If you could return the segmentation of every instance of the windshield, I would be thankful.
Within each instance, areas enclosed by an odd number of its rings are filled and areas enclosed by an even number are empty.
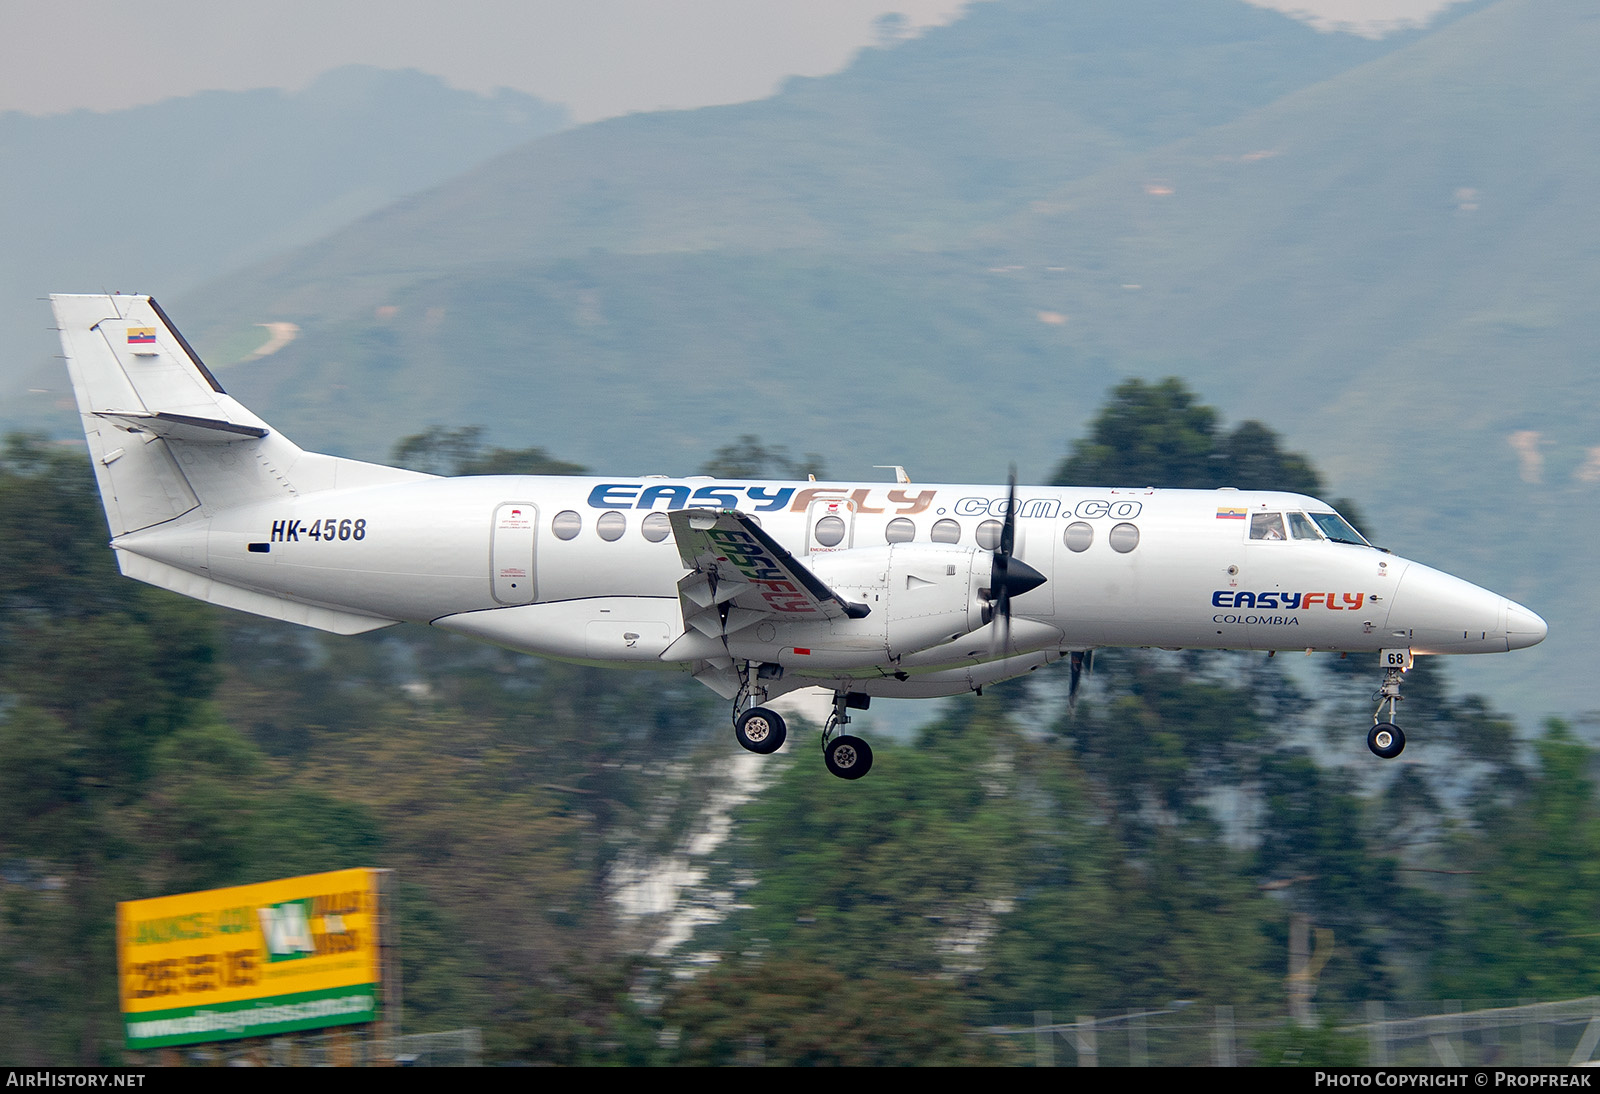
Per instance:
[[[1335,512],[1314,512],[1309,514],[1311,518],[1331,541],[1371,546],[1349,523]]]
[[[1314,525],[1303,513],[1291,511],[1286,514],[1292,535],[1294,539],[1316,540],[1322,538]]]

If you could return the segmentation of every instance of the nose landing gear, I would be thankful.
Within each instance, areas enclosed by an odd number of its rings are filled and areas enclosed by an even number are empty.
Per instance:
[[[1369,749],[1380,758],[1390,759],[1399,755],[1405,747],[1405,736],[1397,725],[1387,722],[1382,722],[1374,725],[1368,734],[1367,741]]]
[[[1404,734],[1394,722],[1396,704],[1401,701],[1400,687],[1403,674],[1412,666],[1412,653],[1408,650],[1382,650],[1381,657],[1385,672],[1384,681],[1377,695],[1379,702],[1373,717],[1374,724],[1367,736],[1367,746],[1377,757],[1390,760],[1400,755],[1406,744]],[[1388,709],[1388,721],[1380,720],[1386,705]]]

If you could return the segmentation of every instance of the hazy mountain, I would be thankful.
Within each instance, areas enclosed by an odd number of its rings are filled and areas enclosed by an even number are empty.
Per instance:
[[[774,98],[735,106],[628,116],[590,125],[518,150],[420,200],[404,203],[231,283],[250,292],[271,291],[274,306],[299,307],[331,290],[342,300],[357,269],[369,291],[454,268],[503,261],[526,263],[603,251],[650,253],[821,247],[854,251],[948,246],[971,229],[1072,178],[1082,177],[1128,155],[1222,121],[1393,48],[1394,43],[1318,33],[1291,19],[1230,0],[1089,0],[1067,3],[976,3],[964,19],[888,50],[865,50],[845,72],[821,79],[794,79]]]
[[[285,412],[284,427],[337,433],[353,449],[378,455],[397,433],[435,420],[494,422],[508,396],[530,416],[497,428],[537,431],[553,449],[588,462],[683,466],[707,451],[706,420],[725,421],[741,392],[762,391],[784,429],[853,452],[862,437],[884,450],[882,415],[941,414],[954,393],[932,377],[966,378],[979,361],[1006,366],[1006,398],[981,400],[977,423],[987,436],[1010,432],[1007,401],[1028,395],[1036,415],[1059,386],[1061,332],[1011,310],[1013,287],[983,272],[993,263],[967,241],[1062,186],[1398,47],[1343,35],[1320,34],[1289,18],[1230,0],[1124,0],[1045,5],[1026,1],[975,5],[964,19],[890,50],[868,50],[841,75],[793,82],[773,99],[731,107],[631,116],[573,130],[519,149],[469,174],[197,294],[195,326],[220,366],[260,346],[259,322],[292,321],[302,329],[299,341],[251,368],[256,381]],[[1075,407],[1018,455],[1045,466],[1105,380],[1094,372],[1071,390]],[[929,474],[987,474],[1001,456],[967,459],[922,445],[904,453]],[[622,446],[580,422],[651,415]],[[845,378],[849,394],[818,398],[812,379]],[[756,403],[735,412],[759,430],[767,416]],[[896,382],[859,384],[864,366]],[[860,451],[861,463],[883,462],[881,451]]]
[[[160,284],[170,298],[234,268],[313,240],[408,193],[436,184],[494,155],[568,124],[566,109],[504,88],[490,97],[452,89],[423,73],[352,66],[325,74],[302,91],[208,92],[114,113],[76,112],[45,117],[0,113],[0,322],[14,334],[0,363],[0,383],[8,392],[22,372],[54,352],[47,308],[38,299],[51,291],[128,290]]]

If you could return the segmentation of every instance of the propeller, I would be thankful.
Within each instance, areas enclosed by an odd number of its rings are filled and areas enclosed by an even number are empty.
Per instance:
[[[1076,700],[1081,678],[1085,674],[1092,674],[1093,649],[1082,651],[1075,651],[1070,654],[1069,707],[1075,708]]]
[[[996,621],[1001,650],[1008,652],[1010,643],[1011,599],[1038,587],[1046,582],[1046,576],[1014,556],[1017,506],[1016,487],[1016,470],[1014,464],[1009,473],[1007,506],[999,543],[993,555],[989,592],[990,606],[986,609],[984,622]]]

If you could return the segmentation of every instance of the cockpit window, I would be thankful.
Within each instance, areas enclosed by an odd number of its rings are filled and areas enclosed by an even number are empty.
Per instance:
[[[1251,519],[1250,536],[1251,540],[1267,540],[1280,541],[1286,539],[1282,514],[1276,513],[1254,513]]]
[[[1291,511],[1286,514],[1289,524],[1290,532],[1295,540],[1316,540],[1322,538],[1315,526],[1305,514],[1295,511]]]
[[[1310,517],[1331,541],[1370,546],[1368,542],[1349,524],[1335,512],[1312,512]]]

